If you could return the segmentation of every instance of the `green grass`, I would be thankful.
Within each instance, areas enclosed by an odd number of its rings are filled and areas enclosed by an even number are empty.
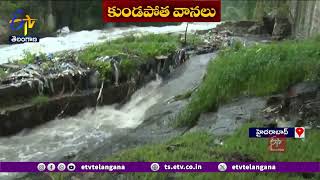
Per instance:
[[[207,76],[197,92],[192,95],[192,98],[186,109],[178,116],[176,123],[177,127],[186,126],[190,127],[196,124],[199,116],[202,112],[215,110],[221,104],[226,102],[232,98],[242,95],[259,96],[267,95],[285,90],[288,86],[301,81],[316,80],[320,80],[320,44],[319,37],[302,41],[288,41],[277,43],[255,45],[249,48],[243,48],[236,46],[236,49],[226,49],[220,52],[218,57],[208,65]]]
[[[123,38],[117,39],[112,41],[106,42],[99,44],[90,46],[85,49],[79,53],[79,60],[90,67],[97,68],[102,75],[106,79],[110,76],[111,70],[111,66],[109,62],[104,62],[96,60],[98,57],[109,56],[119,56],[123,61],[121,62],[120,71],[124,73],[129,75],[133,73],[139,64],[154,57],[158,55],[165,55],[170,53],[174,51],[179,45],[178,39],[172,36],[168,35],[159,35],[152,34],[140,37],[136,37],[132,35],[129,35]]]
[[[156,56],[161,55],[168,55],[172,53],[181,46],[180,36],[176,35],[164,34],[149,34],[138,37],[133,35],[134,34],[130,34],[122,38],[93,45],[91,45],[78,52],[74,52],[78,55],[79,62],[89,67],[96,69],[100,72],[102,79],[108,80],[112,74],[112,68],[110,62],[105,62],[97,60],[97,58],[107,56],[117,56],[121,58],[120,71],[123,74],[129,76],[134,73],[138,65],[152,59]],[[28,64],[35,63],[36,54],[26,51],[23,58],[16,63],[24,65]],[[188,33],[187,40],[188,45],[195,45],[200,44],[203,40],[199,37]],[[48,62],[45,54],[40,54],[38,58],[45,63],[44,68],[47,68],[51,62]],[[64,57],[69,52],[61,53],[55,53],[54,57],[55,56],[68,60],[69,57]]]
[[[43,105],[48,103],[49,101],[49,97],[41,95],[34,97],[31,99],[31,103],[35,105]]]
[[[19,64],[24,65],[25,65],[34,63],[36,58],[36,54],[32,53],[28,51],[24,51],[24,55],[22,59],[16,62]]]
[[[129,58],[130,57],[137,56],[143,59],[150,58],[154,56],[160,55],[167,54],[179,46],[178,39],[173,36],[167,35],[159,35],[152,34],[140,37],[136,37],[132,35],[122,38],[107,42],[95,45],[90,46],[83,50],[80,54],[79,59],[82,61],[89,63],[99,57],[104,56],[109,56],[118,55]]]
[[[234,134],[223,138],[223,145],[218,145],[214,144],[215,137],[205,132],[198,132],[188,133],[182,136],[173,139],[163,144],[152,144],[132,149],[126,150],[111,157],[101,160],[109,162],[116,161],[132,161],[137,162],[146,161],[150,162],[155,161],[174,161],[195,161],[215,162],[228,161],[244,161],[240,158],[244,158],[257,161],[276,161],[285,162],[290,161],[295,162],[320,161],[320,154],[318,153],[320,145],[320,134],[318,130],[307,130],[305,142],[300,139],[287,139],[287,147],[285,152],[276,152],[272,153],[268,151],[268,139],[262,139],[248,138],[248,127],[257,127],[257,123],[250,123],[245,125]],[[302,174],[294,173],[289,174],[271,173],[235,173],[231,174],[223,173],[181,173],[177,174],[161,173],[129,173],[125,174],[125,179],[168,179],[168,177],[174,176],[180,179],[266,179],[303,179]],[[97,173],[93,176],[97,179],[110,179],[110,174],[106,173]],[[175,148],[170,150],[167,148],[171,146],[175,146]],[[318,173],[317,177],[320,177]]]
[[[111,66],[109,62],[103,62],[96,60],[98,57],[109,56],[119,56],[123,61],[121,62],[120,71],[126,74],[130,74],[134,72],[138,65],[147,61],[159,55],[168,55],[176,50],[181,45],[180,40],[177,35],[159,34],[150,34],[139,37],[135,36],[131,34],[125,37],[110,41],[90,46],[85,49],[79,53],[79,60],[90,67],[97,68],[103,76],[103,77],[107,78],[111,71]],[[189,34],[188,38],[188,42],[193,45],[201,42],[200,38]]]
[[[1,79],[5,77],[6,77],[7,74],[5,70],[1,68],[0,69],[0,79]]]
[[[299,161],[320,161],[320,155],[318,152],[320,134],[318,130],[307,130],[305,142],[299,139],[287,139],[287,147],[286,152],[280,153],[272,153],[268,151],[268,139],[262,139],[248,138],[248,128],[256,126],[255,124],[246,124],[234,134],[224,138],[224,143],[222,146],[213,144],[215,137],[207,133],[203,132],[188,133],[183,136],[175,138],[164,144],[158,144],[148,145],[131,150],[127,150],[113,157],[104,159],[107,161],[208,161],[212,162],[223,161],[241,161],[241,159],[236,158],[242,156],[247,156],[251,159],[258,161]],[[265,173],[260,174],[256,173],[236,174],[215,173],[209,174],[194,173],[184,174],[176,174],[176,176],[182,179],[190,179],[194,178],[199,179],[238,179],[236,178],[251,179],[255,178],[262,179],[271,179],[277,177],[287,179],[291,175],[287,174],[269,174]],[[165,179],[171,174],[147,174],[135,173],[127,175],[135,179],[156,179],[161,178]],[[175,150],[169,152],[168,147],[171,145],[176,145]],[[301,179],[303,178],[297,175],[293,179]]]
[[[194,89],[191,89],[186,92],[185,93],[174,96],[173,100],[176,101],[187,99],[190,97],[191,97],[192,93],[195,91],[196,91],[197,88],[192,88]]]
[[[24,54],[22,59],[17,61],[18,64],[24,65],[31,64],[35,63],[37,55],[36,53],[33,53],[29,51],[24,51]],[[41,53],[38,55],[40,60],[43,61],[47,61],[47,56],[43,53]]]
[[[256,127],[258,123],[247,123],[234,133],[233,135],[222,137],[224,144],[222,145],[215,145],[214,142],[215,137],[205,132],[196,132],[188,133],[182,136],[173,139],[163,144],[156,144],[148,145],[130,150],[126,150],[111,158],[106,158],[105,161],[223,161],[227,161],[230,156],[231,155],[239,153],[243,155],[247,155],[257,161],[306,161],[304,162],[313,161],[320,161],[320,154],[318,153],[318,147],[320,147],[320,141],[317,140],[320,138],[319,130],[315,129],[306,131],[306,137],[304,141],[301,139],[287,139],[287,151],[280,153],[270,153],[268,150],[268,139],[248,138],[248,128],[252,127]],[[169,145],[176,145],[176,149],[173,151],[166,150]]]

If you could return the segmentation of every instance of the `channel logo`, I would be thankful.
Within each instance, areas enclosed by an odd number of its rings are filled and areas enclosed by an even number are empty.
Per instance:
[[[28,36],[28,29],[32,29],[35,26],[37,19],[34,19],[29,16],[31,15],[26,14],[25,17],[21,17],[25,14],[23,10],[21,9],[19,9],[13,13],[13,16],[11,20],[9,21],[11,30],[14,31],[18,31],[23,29],[23,36],[15,35],[9,37],[9,43],[18,43],[35,42],[39,42],[39,38],[34,36]]]

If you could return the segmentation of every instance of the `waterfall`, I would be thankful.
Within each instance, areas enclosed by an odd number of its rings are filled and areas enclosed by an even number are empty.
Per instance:
[[[117,66],[117,62],[113,62],[113,64],[112,62],[113,66],[115,73],[114,71],[115,81],[115,85],[118,86],[119,84],[118,85],[119,77],[119,71]]]

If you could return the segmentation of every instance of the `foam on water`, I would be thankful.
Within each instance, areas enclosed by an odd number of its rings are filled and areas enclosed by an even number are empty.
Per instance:
[[[0,161],[34,161],[53,160],[57,157],[67,155],[71,153],[76,153],[83,148],[92,147],[99,144],[99,142],[111,136],[114,131],[125,128],[134,128],[142,122],[145,112],[161,98],[161,94],[159,91],[159,87],[161,83],[161,79],[159,79],[151,82],[141,89],[135,92],[131,98],[131,100],[120,109],[116,109],[115,106],[108,106],[98,107],[94,112],[92,108],[84,110],[74,117],[65,118],[61,120],[54,120],[25,133],[9,137],[0,138]]]

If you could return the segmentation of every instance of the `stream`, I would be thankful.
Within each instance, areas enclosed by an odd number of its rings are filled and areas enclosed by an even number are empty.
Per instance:
[[[77,32],[73,32],[63,35],[55,37],[49,37],[41,38],[39,43],[28,43],[22,44],[8,45],[0,44],[0,64],[5,63],[12,60],[20,59],[24,54],[24,52],[40,53],[52,53],[65,50],[77,50],[89,45],[112,40],[123,37],[129,34],[144,34],[149,33],[160,34],[167,33],[184,32],[186,27],[186,23],[181,23],[183,24],[171,26],[153,27],[122,27],[110,28],[101,30],[81,31]],[[214,28],[219,24],[221,24],[217,22],[205,23],[189,23],[188,32],[193,32],[199,30],[206,30]]]
[[[56,119],[30,130],[25,130],[18,134],[10,137],[0,137],[0,161],[87,161],[98,161],[103,159],[108,156],[121,150],[149,143],[159,143],[180,135],[184,133],[187,129],[183,128],[173,128],[172,121],[181,110],[187,105],[188,99],[176,101],[171,101],[174,96],[181,95],[198,86],[201,82],[209,61],[215,58],[216,53],[205,54],[192,56],[188,61],[178,67],[164,79],[158,76],[156,80],[150,82],[138,90],[131,96],[130,100],[119,108],[118,104],[98,107],[95,111],[91,108],[85,109],[75,116],[61,119]],[[256,112],[264,106],[264,101],[260,99],[246,99],[235,104],[222,107],[217,113],[201,116],[198,125],[190,130],[204,130],[219,134],[223,134],[226,132],[232,132],[249,118]],[[14,179],[24,174],[16,174],[0,173],[0,180]],[[0,52],[7,48],[12,48],[15,46],[5,46],[0,47]],[[156,31],[160,33],[161,27],[157,30],[150,27],[151,31]],[[172,28],[171,31],[180,32]],[[72,33],[66,36],[72,36]],[[183,27],[179,30],[183,31]],[[149,29],[145,27],[143,29]]]
[[[114,137],[124,137],[128,135],[128,131],[139,129],[139,133],[133,138],[144,139],[139,136],[147,138],[157,135],[153,128],[145,129],[137,128],[149,124],[154,124],[159,134],[162,134],[161,130],[163,126],[155,125],[159,123],[167,127],[163,129],[170,131],[168,123],[168,114],[177,113],[186,104],[185,101],[180,101],[168,103],[169,99],[177,95],[182,94],[195,87],[201,82],[201,78],[205,71],[208,61],[213,58],[215,54],[211,54],[199,55],[191,57],[188,61],[180,66],[165,79],[158,78],[135,92],[129,101],[118,109],[116,105],[98,107],[95,112],[90,108],[83,110],[77,116],[60,119],[56,119],[31,130],[26,130],[14,136],[0,138],[0,161],[58,161],[67,157],[75,155],[82,151],[105,148],[111,142]],[[17,174],[0,173],[0,179],[11,179],[17,177]],[[7,48],[12,48],[15,46],[0,47],[0,54]],[[161,27],[157,29],[161,32]],[[103,156],[103,152],[99,155]],[[146,27],[141,29],[147,29]]]

